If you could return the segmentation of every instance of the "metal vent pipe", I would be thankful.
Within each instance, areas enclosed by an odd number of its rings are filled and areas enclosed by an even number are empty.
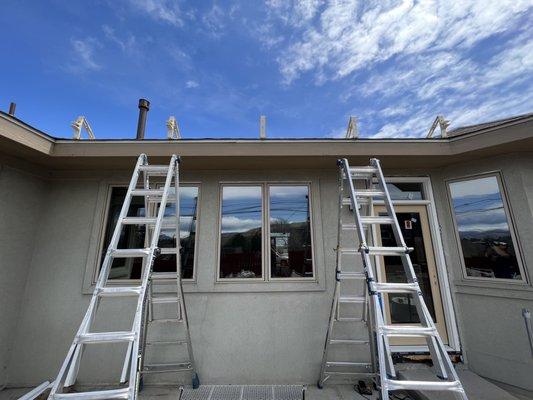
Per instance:
[[[15,114],[16,107],[16,103],[12,102],[11,101],[9,108],[8,114],[12,116],[16,115]]]
[[[149,110],[150,103],[148,100],[140,98],[138,106],[139,108],[139,115],[138,122],[136,139],[138,140],[142,140],[144,139],[147,114]]]

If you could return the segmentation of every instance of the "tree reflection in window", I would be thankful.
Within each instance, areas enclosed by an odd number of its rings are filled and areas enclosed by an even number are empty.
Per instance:
[[[311,234],[308,186],[291,186],[285,185],[275,186],[271,185],[269,190],[270,255],[271,277],[282,278],[313,277],[311,241]]]
[[[262,278],[262,186],[223,186],[222,191],[221,231],[220,265],[219,278]]]
[[[511,233],[502,195],[499,188],[498,181],[496,176],[485,177],[450,183],[449,186],[467,275],[471,277],[477,277],[507,279],[522,279],[517,256]]]

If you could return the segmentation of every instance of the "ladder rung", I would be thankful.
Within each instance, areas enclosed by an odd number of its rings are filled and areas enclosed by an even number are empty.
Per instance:
[[[424,337],[433,336],[437,335],[437,330],[432,327],[402,326],[384,325],[378,328],[383,334],[387,336],[404,337]]]
[[[76,342],[81,344],[102,343],[125,342],[132,342],[135,338],[135,332],[129,331],[125,331],[123,332],[108,332],[88,333],[82,334],[77,337]]]
[[[396,380],[386,379],[381,383],[386,385],[389,390],[415,390],[438,391],[453,391],[463,393],[464,389],[459,381],[424,381]]]
[[[164,165],[142,165],[139,167],[139,171],[143,172],[147,172],[150,175],[166,176],[168,173],[169,167]]]
[[[160,297],[153,297],[150,299],[153,304],[173,303],[177,303],[178,301],[178,297],[174,296],[162,296]]]
[[[120,399],[129,399],[129,388],[127,387],[124,388],[108,390],[85,392],[59,393],[55,393],[53,396],[53,399],[62,400],[78,399],[85,400],[97,400]]]
[[[409,293],[418,292],[420,289],[418,283],[374,283],[374,287],[377,292],[384,293]]]
[[[338,317],[334,319],[337,322],[362,322],[365,320],[361,317]]]
[[[338,301],[341,303],[365,303],[366,301],[366,297],[362,296],[341,296],[343,297],[339,297]]]
[[[368,372],[358,372],[338,371],[324,371],[325,376],[340,375],[356,376],[367,377],[372,377],[376,376],[376,373]]]
[[[332,339],[328,342],[333,345],[365,345],[369,344],[369,340],[365,340],[347,339]]]
[[[144,369],[140,372],[145,374],[154,373],[175,372],[186,371],[192,368],[190,361],[185,362],[170,363],[154,364],[145,364]]]
[[[394,223],[394,219],[390,217],[386,216],[362,216],[361,219],[361,223],[364,224],[392,224]]]
[[[150,277],[153,281],[166,280],[171,280],[169,279],[176,280],[177,278],[177,273],[175,272],[153,272]],[[161,248],[161,254],[171,254],[176,253],[176,249],[169,249],[171,250],[175,250],[172,252],[167,252],[163,250],[170,250]]]
[[[386,195],[383,191],[374,189],[359,189],[355,191],[355,195],[358,197],[382,197]]]
[[[150,323],[181,323],[183,320],[179,318],[160,318],[158,319],[153,319],[148,322]]]
[[[125,258],[144,257],[148,256],[150,252],[150,248],[146,248],[142,249],[116,249],[111,251],[111,255],[115,258]]]
[[[362,280],[366,279],[366,275],[364,273],[360,272],[340,272],[337,274],[337,278],[341,280],[348,280],[346,279],[358,280],[356,279]]]
[[[103,287],[98,290],[98,295],[102,297],[121,297],[136,296],[140,295],[141,291],[142,291],[142,287],[138,286],[132,287],[123,287],[117,286],[119,287]]]
[[[409,253],[413,250],[412,248],[396,247],[377,247],[371,246],[367,248],[370,255],[387,256],[402,256]]]
[[[158,221],[156,217],[126,217],[122,219],[122,223],[126,225],[147,225],[154,224]]]
[[[133,197],[134,196],[162,196],[165,190],[161,189],[135,189],[131,191]]]
[[[146,345],[154,346],[159,345],[182,345],[187,344],[187,341],[185,340],[171,340],[167,341],[160,341],[146,342]]]
[[[377,168],[368,166],[365,166],[361,167],[351,167],[349,168],[350,174],[352,178],[362,178],[360,177],[366,178],[371,177],[378,172]]]
[[[338,361],[333,361],[329,362],[330,361],[326,362],[326,367],[360,367],[371,368],[371,364],[367,363],[354,362]]]

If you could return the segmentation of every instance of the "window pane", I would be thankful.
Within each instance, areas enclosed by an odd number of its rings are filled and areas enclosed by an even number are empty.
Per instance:
[[[195,247],[197,219],[197,210],[198,194],[199,188],[196,186],[181,186],[179,190],[180,194],[180,231],[181,263],[182,279],[192,279],[194,271]],[[176,271],[176,254],[162,254],[155,260],[153,270],[156,272],[171,272]],[[176,240],[175,229],[162,229],[159,242],[159,248],[176,248]],[[171,217],[175,216],[175,203],[170,203],[166,205],[165,213],[165,217]]]
[[[421,182],[388,182],[387,187],[392,201],[393,200],[420,200],[424,199],[423,192],[423,186]]]
[[[308,186],[269,186],[270,198],[269,202],[270,212],[270,247],[271,277],[282,277],[313,277],[309,199],[309,193]]]
[[[196,229],[197,207],[198,187],[182,187],[180,189],[180,232],[182,251],[181,259],[182,267],[182,279],[193,279],[194,256]],[[113,187],[112,191],[101,256],[101,262],[103,260],[117,222],[127,190],[125,187]],[[140,279],[142,267],[142,258],[118,258],[113,260],[109,279]],[[118,248],[145,248],[145,226],[139,225],[128,225],[123,228],[120,238]],[[154,272],[171,272],[176,270],[176,261],[175,254],[162,254],[154,261]],[[175,229],[162,229],[158,247],[165,248],[175,248]],[[134,196],[127,216],[145,216],[143,197]],[[169,203],[165,211],[165,216],[175,216],[175,203]]]
[[[501,193],[495,176],[487,177],[458,182],[454,182],[449,185],[466,268],[467,276],[509,279],[521,279],[515,248],[513,243]]]
[[[220,278],[262,278],[262,186],[223,186],[222,191],[221,249],[220,254]]]
[[[104,258],[120,214],[127,190],[127,188],[121,187],[112,187],[111,196],[106,225],[105,229],[104,242],[102,249],[100,267]],[[109,277],[111,279],[139,279],[142,268],[142,258],[118,258],[113,260]],[[145,226],[131,225],[127,225],[122,230],[119,241],[118,248],[144,248]],[[132,198],[131,205],[128,212],[128,216],[145,216],[144,201],[142,197],[136,196]]]

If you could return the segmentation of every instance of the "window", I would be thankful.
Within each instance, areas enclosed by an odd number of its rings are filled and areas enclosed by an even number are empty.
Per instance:
[[[425,199],[422,182],[387,182],[387,186],[391,200],[421,200]]]
[[[277,186],[271,185],[269,189],[269,215],[270,257],[270,276],[274,278],[303,277],[313,277],[310,216],[309,203],[309,186]]]
[[[514,242],[513,233],[506,207],[506,203],[500,188],[500,180],[498,175],[492,175],[448,183],[456,225],[467,277],[490,278],[520,280],[524,279],[520,269],[519,258]]]
[[[181,256],[182,279],[194,279],[194,266],[197,218],[198,186],[180,186],[180,244],[182,249]],[[127,187],[112,187],[106,221],[101,252],[100,268],[117,222],[127,191]],[[161,232],[159,243],[162,253],[154,262],[153,270],[157,272],[171,272],[176,270],[176,253],[175,230],[163,228]],[[142,268],[142,258],[118,258],[113,260],[109,279],[140,279]],[[145,247],[145,225],[125,225],[121,233],[118,248],[140,248]],[[145,216],[144,199],[138,196],[134,196],[129,209],[128,216]],[[168,203],[165,212],[165,217],[175,216],[175,203]]]
[[[267,280],[271,279],[313,278],[313,269],[311,219],[309,200],[309,186],[304,184],[270,184],[258,185],[223,185],[221,197],[221,225],[219,279],[232,279],[251,278]],[[263,265],[269,265],[269,269],[265,272]],[[265,253],[262,249],[269,249]]]
[[[222,191],[222,198],[220,252],[220,278],[262,278],[262,186],[223,186]]]

